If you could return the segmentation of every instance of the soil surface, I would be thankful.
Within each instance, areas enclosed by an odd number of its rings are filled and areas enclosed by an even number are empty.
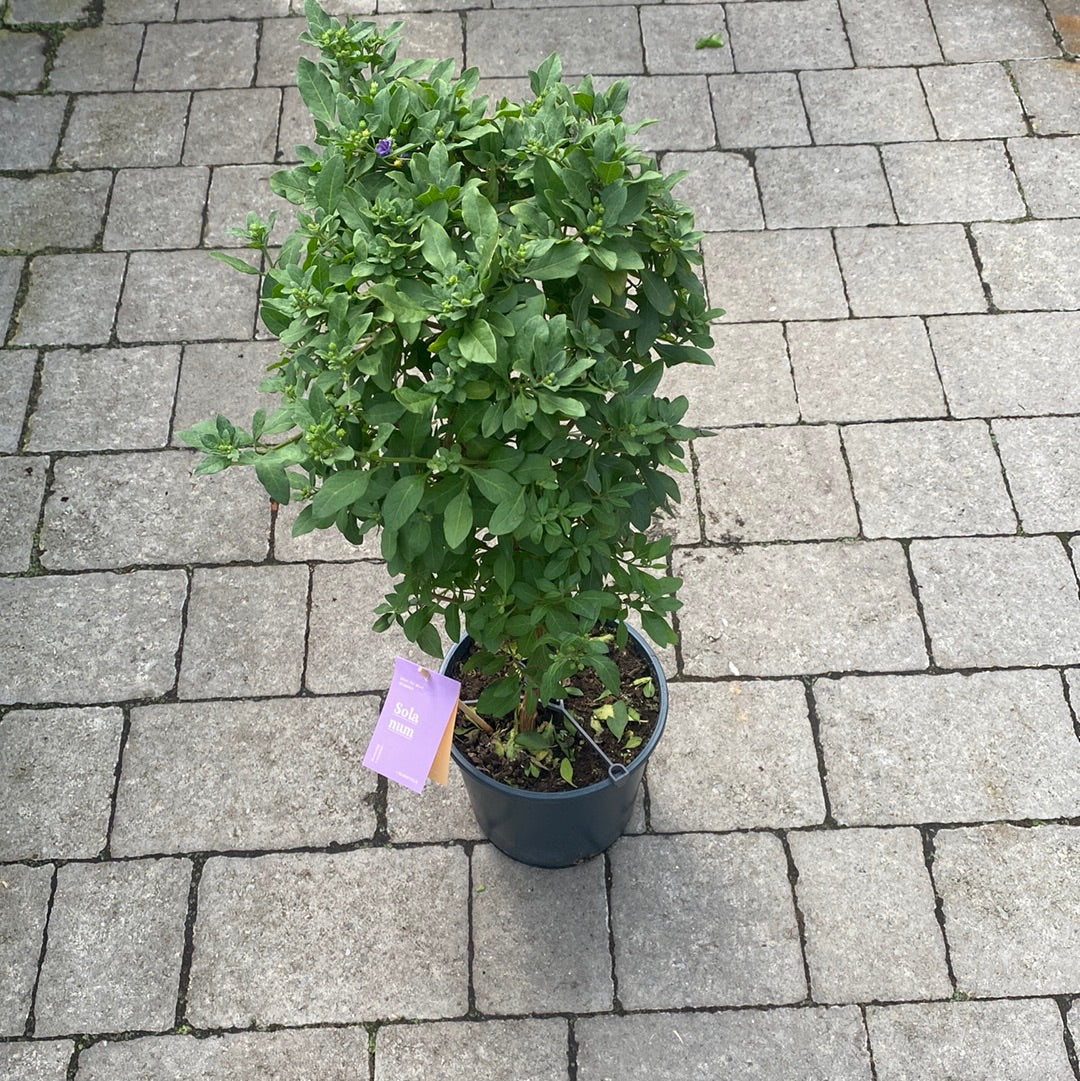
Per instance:
[[[594,671],[587,669],[570,678],[569,684],[582,692],[580,696],[568,695],[563,703],[566,709],[588,733],[610,761],[629,766],[648,744],[659,717],[659,690],[654,670],[630,639],[623,651],[611,646],[609,656],[620,672],[620,697],[630,710],[636,710],[641,719],[628,724],[622,740],[617,740],[605,724],[598,733],[589,725],[593,710],[613,700]],[[512,763],[492,748],[493,737],[481,731],[460,714],[454,737],[455,745],[479,770],[503,784],[530,791],[543,792],[573,791],[604,780],[608,775],[609,765],[578,732],[572,738],[573,784],[568,784],[558,772],[562,754],[557,747],[548,767],[537,777],[528,776],[523,767],[525,756]],[[452,670],[446,674],[462,682],[461,700],[474,703],[487,685],[501,678],[503,671],[489,676]],[[550,722],[563,730],[564,718],[557,710],[542,709],[537,721],[537,729]],[[495,730],[495,738],[503,742],[510,736],[510,719],[486,718]],[[645,688],[633,684],[644,677],[653,677],[654,694],[646,698]],[[630,750],[625,745],[626,738],[631,732],[642,741]]]

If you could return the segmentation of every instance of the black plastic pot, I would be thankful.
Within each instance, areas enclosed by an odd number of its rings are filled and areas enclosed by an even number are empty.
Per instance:
[[[632,643],[651,666],[658,696],[659,716],[650,738],[630,765],[613,764],[605,780],[580,789],[554,793],[530,792],[505,785],[480,772],[455,745],[451,754],[461,771],[474,812],[484,835],[509,857],[532,866],[551,868],[572,866],[604,851],[620,837],[631,815],[645,766],[664,729],[668,708],[668,692],[665,678],[655,655],[639,632],[628,628]],[[447,674],[466,657],[471,641],[467,636],[445,657],[441,671]]]

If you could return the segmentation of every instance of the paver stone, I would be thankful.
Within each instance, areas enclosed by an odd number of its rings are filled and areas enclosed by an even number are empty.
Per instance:
[[[936,138],[934,128],[916,72],[910,68],[860,68],[853,70],[808,71],[801,74],[800,81],[811,130],[816,144],[841,143],[845,144],[901,142]]]
[[[741,72],[847,67],[853,63],[839,8],[835,0],[771,0],[767,3],[749,2],[728,8],[728,23],[736,69]]]
[[[3,868],[4,885],[0,889],[0,967],[6,976],[0,983],[0,1036],[21,1036],[24,1032],[31,1005],[45,928],[54,870],[52,866],[33,867],[15,865]],[[4,1068],[4,1050],[20,1045],[0,1043],[0,1069]]]
[[[1008,60],[1023,57],[1056,56],[1059,51],[1043,6],[1038,0],[929,0],[929,5],[946,61]]]
[[[36,1040],[32,1042],[16,1042],[0,1044],[0,1075],[19,1081],[66,1081],[69,1065],[75,1046],[74,1041],[50,1041]]]
[[[36,362],[36,352],[28,350],[11,351],[0,351],[0,452],[9,453],[18,450],[31,390]]]
[[[29,177],[0,177],[0,247],[32,252],[51,247],[74,249],[91,247],[99,232],[112,179],[110,172],[95,170],[33,175]],[[4,325],[11,304],[0,300],[0,326]],[[3,257],[6,264],[21,266],[22,259],[9,262]],[[5,285],[0,294],[6,298],[8,286],[5,274]],[[13,302],[15,291],[12,287],[10,295]]]
[[[1026,112],[1030,115],[1032,128],[1039,135],[1080,134],[1080,100],[1076,88],[1080,75],[1080,61],[1052,59],[1021,61],[1010,65],[1010,69],[1015,77]]]
[[[1005,68],[1000,63],[976,63],[972,64],[948,64],[922,68],[919,73],[940,139],[980,139],[1027,134],[1023,111]]]
[[[98,344],[107,342],[111,336],[125,264],[125,255],[118,253],[41,255],[31,260],[29,289],[18,316],[17,331],[14,338],[15,344]]]
[[[1080,137],[1064,137],[1055,139],[1017,138],[1008,140],[1008,150],[1024,190],[1026,201],[1034,216],[1051,218],[1080,217]]]
[[[86,168],[178,165],[183,144],[189,103],[189,94],[185,92],[141,93],[86,94],[78,97],[61,146],[60,162],[66,166]]]
[[[1013,310],[1047,309],[1070,310],[1080,309],[1080,290],[1076,287],[1080,274],[1080,219],[975,224],[972,229],[982,263],[982,274],[989,287],[995,303],[999,308]]]
[[[720,146],[727,148],[807,145],[811,142],[797,77],[793,72],[766,72],[762,73],[711,76],[709,81]]]
[[[1023,528],[1028,533],[1054,532],[1059,533],[1080,531],[1080,418],[1071,417],[995,420],[992,426]]]
[[[0,519],[0,572],[20,572],[29,570],[33,537],[37,528],[45,485],[48,460],[44,458],[12,457],[0,457],[0,505],[5,509]]]
[[[61,95],[52,96],[24,95],[11,98],[0,98],[0,169],[9,170],[47,169],[52,162],[63,122],[67,99]]]

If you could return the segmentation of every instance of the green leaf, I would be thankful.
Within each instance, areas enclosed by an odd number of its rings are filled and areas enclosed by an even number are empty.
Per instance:
[[[478,469],[469,471],[482,495],[493,504],[498,505],[516,497],[521,490],[521,485],[517,482],[507,473],[498,469]]]
[[[512,532],[520,526],[525,517],[526,508],[524,488],[519,488],[516,497],[498,505],[492,515],[487,529],[493,536],[497,536]]]
[[[312,512],[315,518],[324,521],[332,521],[340,511],[350,506],[365,495],[371,475],[365,471],[349,469],[332,474],[324,482],[312,501]]]
[[[435,269],[441,272],[445,272],[451,269],[458,261],[450,237],[441,224],[431,218],[426,218],[421,227],[422,253],[426,261]]]
[[[462,543],[472,530],[473,522],[473,509],[467,487],[449,503],[444,514],[444,534],[447,545],[451,548],[455,548]]]
[[[421,474],[412,474],[398,479],[390,489],[383,502],[383,518],[387,529],[396,531],[402,528],[416,510],[423,498],[425,487],[425,477]]]
[[[529,754],[538,754],[550,749],[551,743],[538,731],[520,731],[514,737],[515,744]]]
[[[417,632],[415,642],[427,655],[434,657],[441,657],[444,653],[442,642],[437,630],[432,624],[428,623]]]
[[[244,260],[221,251],[211,251],[211,257],[243,273],[257,276],[260,272],[258,268],[252,266]]]
[[[335,116],[336,92],[329,78],[308,57],[301,57],[298,62],[297,71],[297,85],[304,102],[315,119],[329,123],[333,122]]]
[[[641,614],[642,628],[651,640],[662,647],[676,644],[677,639],[669,624],[659,616],[644,610]]]
[[[492,366],[497,360],[497,347],[494,333],[490,325],[484,319],[476,318],[466,326],[459,341],[462,355],[468,362]]]
[[[723,36],[720,32],[698,39],[695,45],[695,49],[716,48],[722,48],[725,44]]]
[[[276,462],[261,459],[256,463],[255,470],[257,477],[273,501],[283,505],[289,503],[291,493],[288,478],[284,466]]]
[[[291,531],[291,536],[295,538],[305,535],[313,531],[317,526],[310,505],[303,508],[294,522]]]
[[[478,712],[489,717],[501,717],[506,715],[516,708],[520,699],[521,687],[520,680],[513,676],[507,676],[491,684],[481,693],[476,707]]]
[[[571,762],[568,757],[563,757],[560,766],[560,775],[567,784],[573,786],[573,767]]]
[[[579,266],[589,257],[590,249],[582,243],[568,239],[556,243],[545,252],[533,258],[522,271],[524,277],[542,281],[564,279],[573,277]]]
[[[468,188],[463,195],[461,207],[464,223],[471,234],[475,237],[478,248],[498,231],[499,224],[498,215],[487,199],[483,197],[476,188]]]
[[[617,741],[621,739],[629,722],[629,714],[625,703],[617,699],[612,705],[612,713],[606,720],[607,727]]]
[[[328,213],[336,211],[345,183],[345,165],[341,155],[335,154],[324,160],[314,190],[314,195],[317,205]]]

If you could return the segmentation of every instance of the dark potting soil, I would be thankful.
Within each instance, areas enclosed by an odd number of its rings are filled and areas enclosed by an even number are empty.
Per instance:
[[[647,746],[659,716],[659,691],[652,668],[630,640],[623,651],[611,646],[609,656],[619,670],[621,697],[629,709],[636,710],[641,719],[628,725],[622,741],[617,739],[604,724],[598,734],[589,727],[593,709],[613,700],[592,668],[578,673],[567,682],[582,692],[580,696],[567,695],[563,705],[588,732],[609,760],[628,766]],[[550,767],[535,778],[525,774],[521,758],[512,763],[491,748],[489,734],[480,731],[460,713],[454,739],[456,746],[479,770],[501,783],[524,790],[539,792],[573,791],[604,780],[608,775],[608,765],[579,734],[575,733],[572,785],[566,783],[558,772],[562,753],[555,746]],[[500,678],[503,672],[488,676],[473,672],[452,671],[447,674],[462,682],[461,699],[474,703],[486,687]],[[538,730],[547,720],[562,727],[564,718],[559,713],[542,709],[537,720]],[[486,719],[503,739],[509,737],[510,719]],[[644,677],[653,677],[654,695],[646,698],[643,688],[633,683]],[[642,742],[632,750],[624,746],[625,736],[632,732]]]

